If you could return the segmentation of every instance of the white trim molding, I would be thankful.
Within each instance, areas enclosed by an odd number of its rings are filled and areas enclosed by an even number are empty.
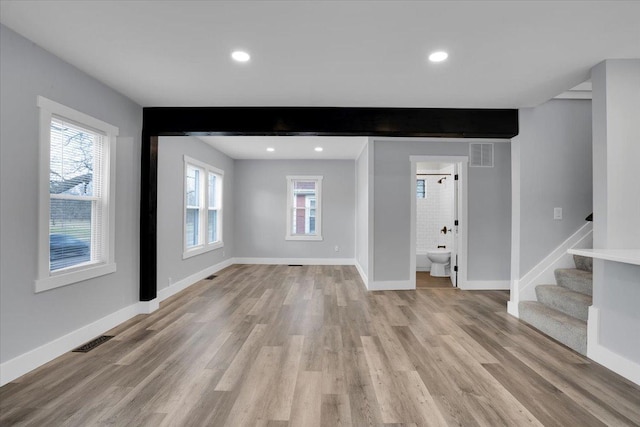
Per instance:
[[[615,353],[602,345],[599,340],[600,330],[600,311],[598,307],[590,306],[588,316],[587,339],[587,357],[622,376],[640,386],[640,364],[637,363]]]
[[[229,258],[219,263],[204,269],[188,276],[187,277],[175,282],[169,286],[158,290],[158,300],[161,302],[185,289],[189,287],[210,275],[214,274],[217,272],[234,264],[234,258]]]
[[[397,281],[385,281],[369,282],[368,287],[368,291],[380,291],[403,290],[416,290],[416,284],[415,280],[401,280]]]
[[[356,258],[355,262],[355,266],[366,288],[368,289],[368,278],[365,271],[364,270]]]
[[[458,288],[462,290],[510,290],[510,280],[486,280],[482,281],[478,280],[468,280],[463,283],[459,283]]]
[[[0,367],[0,386],[12,381],[21,376],[100,335],[141,313],[142,303],[136,303],[119,310],[104,317],[41,346],[20,355],[1,364]]]
[[[323,241],[322,232],[322,186],[323,176],[318,175],[312,176],[294,176],[286,175],[287,185],[287,194],[286,207],[287,211],[286,222],[286,231],[285,240]],[[313,181],[315,184],[315,210],[315,231],[312,233],[306,229],[308,224],[305,224],[305,232],[310,234],[296,234],[292,233],[293,223],[293,207],[294,184],[297,181]],[[312,207],[308,207],[310,212]]]
[[[467,282],[467,271],[468,241],[467,237],[468,221],[468,202],[467,198],[468,174],[468,166],[469,160],[468,156],[448,155],[449,156],[427,155],[409,155],[410,169],[410,180],[409,185],[411,185],[410,216],[409,226],[410,238],[409,280],[414,287],[401,289],[415,289],[416,277],[416,254],[417,250],[416,245],[416,219],[417,215],[416,190],[416,184],[417,164],[420,162],[429,162],[448,163],[456,165],[457,173],[459,177],[458,182],[458,196],[456,202],[458,215],[457,219],[459,223],[457,233],[457,246],[454,242],[455,255],[457,254],[458,265],[457,282],[458,287]],[[452,258],[454,253],[452,250]]]
[[[183,157],[183,188],[184,192],[183,199],[183,253],[182,258],[187,259],[217,249],[224,247],[223,231],[224,211],[223,201],[224,183],[224,171],[220,169],[185,155]],[[201,211],[198,220],[198,244],[189,248],[187,244],[188,176],[187,174],[189,166],[196,168],[204,173],[199,178],[198,186],[199,190],[198,199],[201,199],[197,208]],[[215,231],[218,240],[211,242],[208,241],[209,231],[209,215],[211,210],[217,211]],[[212,174],[217,177],[215,184],[215,208],[211,209],[209,197],[210,193],[209,184],[209,175]]]
[[[355,259],[351,258],[262,258],[241,257],[233,259],[233,264],[255,264],[278,265],[355,265]]]
[[[116,177],[116,148],[119,128],[81,112],[38,95],[35,103],[39,109],[39,158],[38,179],[38,245],[37,276],[34,282],[34,292],[38,293],[116,272],[115,253],[115,223]],[[52,195],[50,189],[51,145],[51,128],[52,120],[63,120],[100,136],[101,156],[96,156],[93,162],[96,186],[93,196],[82,196],[81,200],[93,200],[91,227],[91,261],[52,271],[50,260],[50,215]],[[100,255],[97,259],[93,259],[96,252]],[[55,196],[60,200],[60,195]]]

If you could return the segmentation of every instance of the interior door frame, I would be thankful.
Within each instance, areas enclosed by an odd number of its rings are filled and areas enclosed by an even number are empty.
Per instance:
[[[410,281],[415,287],[416,281],[416,261],[417,245],[416,228],[417,216],[416,185],[417,164],[421,162],[426,162],[449,163],[457,165],[456,169],[458,174],[458,196],[457,201],[458,221],[457,258],[458,264],[457,287],[463,289],[467,282],[468,250],[468,200],[467,196],[468,182],[468,164],[469,160],[468,156],[455,156],[412,155],[409,157],[410,163],[411,207],[410,208],[410,269],[409,273]],[[452,255],[451,270],[454,266],[453,254]]]

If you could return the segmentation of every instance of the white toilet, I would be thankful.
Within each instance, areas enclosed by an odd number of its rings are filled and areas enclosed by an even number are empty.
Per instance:
[[[450,250],[446,249],[432,249],[427,251],[427,255],[428,259],[432,262],[431,266],[430,275],[436,277],[450,277],[450,260],[451,254]]]

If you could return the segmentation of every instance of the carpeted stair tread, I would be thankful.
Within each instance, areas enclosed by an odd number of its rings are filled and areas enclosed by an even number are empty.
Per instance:
[[[593,259],[594,258],[577,255],[573,255],[574,263],[576,266],[576,268],[580,270],[592,272],[593,270]]]
[[[593,291],[592,276],[593,276],[592,272],[576,269],[555,269],[555,278],[558,285],[569,289],[573,291],[582,293],[586,295],[592,295]]]
[[[563,313],[586,322],[588,318],[588,308],[592,303],[592,297],[557,285],[538,285],[535,289],[538,302]]]
[[[536,301],[525,301],[519,303],[519,313],[520,319],[528,323],[532,326],[581,354],[586,355],[587,345],[587,326],[586,322],[580,320],[555,310]]]

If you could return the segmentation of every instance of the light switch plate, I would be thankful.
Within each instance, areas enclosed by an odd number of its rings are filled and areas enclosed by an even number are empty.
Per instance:
[[[561,220],[562,218],[562,208],[558,207],[555,207],[554,210],[554,220]]]

